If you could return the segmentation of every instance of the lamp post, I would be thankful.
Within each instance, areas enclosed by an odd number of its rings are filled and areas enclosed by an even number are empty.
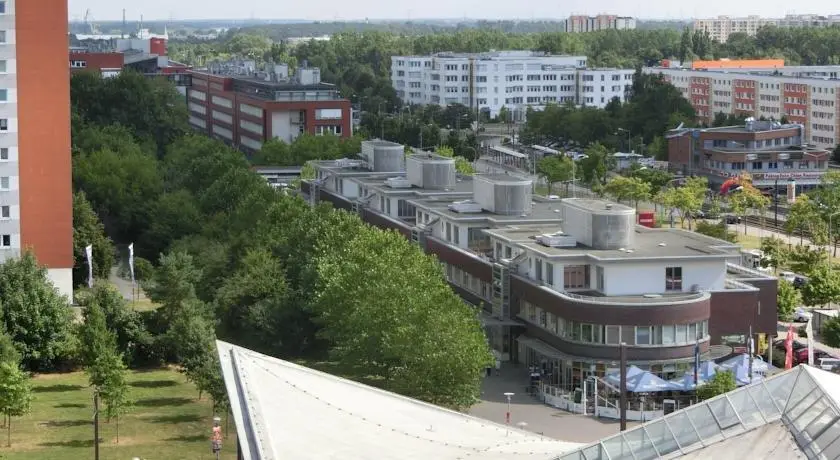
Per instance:
[[[506,424],[508,425],[510,424],[511,416],[511,398],[516,394],[512,392],[505,392],[504,395],[506,397],[507,403],[506,420]]]
[[[623,128],[617,128],[618,132],[626,132],[627,134],[628,141],[627,146],[628,152],[626,153],[632,153],[630,152],[631,148],[631,131]]]

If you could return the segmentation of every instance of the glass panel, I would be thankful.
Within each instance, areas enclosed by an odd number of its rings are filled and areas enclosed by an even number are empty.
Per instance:
[[[752,395],[765,417],[769,420],[777,419],[781,414],[774,403],[770,394],[764,385],[760,384],[758,385],[754,385],[747,387],[747,391]]]
[[[603,440],[601,444],[611,460],[626,459],[632,459],[634,458],[630,448],[625,441],[623,436],[619,435],[608,439]],[[589,457],[588,452],[587,455],[587,460]]]
[[[699,437],[690,423],[687,415],[683,412],[676,412],[664,420],[672,430],[677,441],[684,450],[690,446],[700,441]]]
[[[730,402],[746,428],[750,428],[761,425],[765,423],[760,410],[753,401],[747,391],[748,387],[741,390],[729,393],[728,395]]]
[[[586,460],[586,459],[581,451],[576,451],[571,453],[569,453],[559,458],[562,460]]]
[[[720,435],[721,433],[719,426],[709,409],[708,405],[704,403],[700,403],[687,409],[686,412],[690,419],[693,423],[701,439],[706,442]]]
[[[708,404],[714,414],[721,429],[725,431],[728,431],[733,428],[742,430],[743,428],[740,423],[738,416],[726,397],[710,400]]]
[[[820,433],[826,426],[833,425],[838,421],[838,416],[832,407],[828,407],[808,426],[804,429],[809,439],[812,439]]]
[[[634,454],[636,460],[652,460],[659,457],[650,439],[647,435],[643,427],[638,427],[638,428],[625,432],[625,436]]]
[[[808,403],[810,407],[804,409],[798,417],[793,421],[793,425],[797,430],[802,431],[820,416],[820,415],[828,406],[825,400],[825,396],[819,392],[815,391],[816,397],[812,405],[810,401]]]
[[[797,376],[792,374],[785,374],[781,376],[769,379],[765,381],[766,387],[779,409],[783,412],[790,397],[794,382]]]
[[[601,444],[598,444],[587,448],[582,451],[583,457],[587,460],[608,460],[609,458],[603,452]]]
[[[668,454],[679,450],[679,446],[664,421],[660,419],[647,424],[645,427],[652,442],[655,446],[660,456],[664,456]]]
[[[834,459],[840,457],[840,425],[834,424],[828,428],[825,432],[813,442],[818,445],[821,452],[824,458]]]
[[[815,386],[810,377],[804,372],[798,372],[794,383],[793,383],[791,392],[787,400],[787,403],[784,407],[784,415],[792,419],[789,414],[789,411],[793,408],[807,396],[814,392]]]
[[[813,391],[808,394],[799,402],[795,404],[789,404],[785,414],[785,416],[790,422],[801,423],[798,419],[802,415],[808,410],[813,403],[824,395],[819,391]],[[805,424],[811,422],[808,419]],[[813,414],[814,417],[817,414]]]

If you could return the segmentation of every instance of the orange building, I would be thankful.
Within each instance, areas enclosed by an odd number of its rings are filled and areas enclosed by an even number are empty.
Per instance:
[[[785,59],[767,59],[745,60],[736,60],[723,59],[719,60],[709,61],[698,60],[691,62],[691,69],[699,70],[704,69],[764,69],[781,68],[785,66]]]
[[[0,16],[5,16],[0,36],[15,39],[0,42],[5,52],[0,62],[6,76],[0,83],[0,261],[19,256],[23,250],[32,249],[40,264],[47,266],[49,276],[61,293],[72,296],[72,269],[73,265],[69,69],[67,52],[68,12],[67,0],[46,0],[32,1],[2,0],[0,4]]]

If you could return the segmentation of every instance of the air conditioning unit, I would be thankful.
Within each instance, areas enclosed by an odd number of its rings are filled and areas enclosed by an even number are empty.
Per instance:
[[[557,232],[552,234],[537,235],[536,239],[539,244],[549,247],[574,247],[578,244],[574,237],[561,232]]]
[[[394,178],[389,178],[385,180],[385,185],[391,188],[398,189],[407,189],[412,187],[412,183],[407,178],[403,177],[392,177]]]
[[[455,212],[464,213],[481,213],[483,210],[480,204],[474,201],[470,200],[465,200],[459,201],[453,203],[448,206],[448,209]]]

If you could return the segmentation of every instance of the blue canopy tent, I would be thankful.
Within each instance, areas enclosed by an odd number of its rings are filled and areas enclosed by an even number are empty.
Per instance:
[[[702,362],[697,371],[698,382],[702,384],[711,379],[714,375],[719,370],[719,366],[712,361]],[[681,391],[690,391],[695,389],[694,373],[693,369],[689,372],[685,373],[683,377],[669,381],[674,385],[678,386]]]
[[[749,361],[750,359],[749,354],[745,353],[729,359],[721,363],[720,367],[726,370],[733,370],[739,367],[743,367],[745,369],[749,369]],[[752,369],[754,373],[766,373],[769,369],[769,365],[758,356],[753,357]]]
[[[627,381],[627,390],[634,393],[647,393],[669,391],[679,390],[680,388],[672,383],[664,380],[649,372],[642,372],[644,373],[633,375],[635,376]]]
[[[603,381],[617,389],[621,388],[620,387],[620,372],[616,372],[605,375]],[[627,369],[626,373],[626,377],[628,381],[628,388],[629,386],[629,380],[633,377],[646,372],[636,366],[631,365]]]

